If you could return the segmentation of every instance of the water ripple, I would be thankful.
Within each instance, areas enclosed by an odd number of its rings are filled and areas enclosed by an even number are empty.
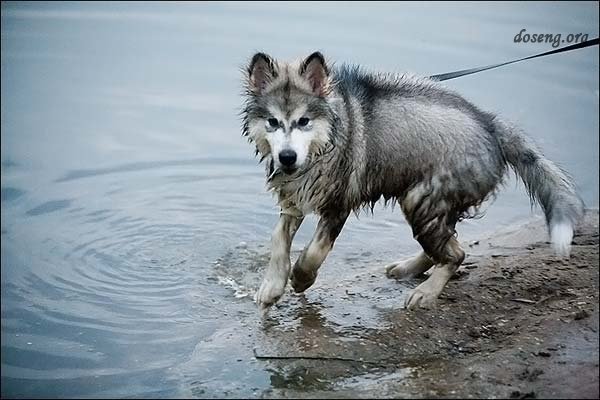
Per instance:
[[[73,200],[65,199],[62,200],[48,201],[34,208],[27,211],[26,214],[30,216],[36,216],[53,212],[63,209],[68,208]]]
[[[253,165],[254,163],[249,159],[223,158],[196,158],[196,159],[161,161],[156,161],[140,162],[120,165],[112,167],[93,169],[74,170],[67,173],[62,177],[54,182],[62,182],[90,177],[102,175],[148,170],[168,167],[181,166],[225,165],[229,166],[236,165]]]
[[[198,160],[132,164],[106,169],[73,171],[55,182],[51,192],[73,193],[68,199],[43,199],[23,214],[33,217],[28,224],[18,224],[19,213],[7,214],[12,231],[3,241],[3,272],[11,273],[11,280],[2,282],[2,384],[8,380],[65,381],[92,379],[111,381],[156,374],[161,370],[175,365],[192,350],[200,338],[213,332],[221,303],[209,301],[212,284],[205,274],[212,256],[198,247],[223,241],[222,233],[212,232],[213,226],[223,220],[226,213],[239,213],[235,208],[222,208],[218,195],[206,197],[197,183],[208,182],[203,175],[181,167],[204,165],[211,168],[233,160]],[[159,168],[160,174],[136,177],[130,186],[121,185],[123,173]],[[3,200],[17,199],[26,192],[3,187]],[[258,174],[244,171],[238,166],[237,171],[222,176],[234,177]],[[102,176],[102,183],[80,183],[79,178],[92,178]],[[35,244],[30,254],[23,250],[25,239]],[[114,188],[109,196],[105,194],[108,187]],[[139,392],[153,392],[146,387]]]

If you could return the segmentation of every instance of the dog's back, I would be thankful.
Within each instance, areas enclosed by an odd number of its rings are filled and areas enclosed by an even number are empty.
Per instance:
[[[451,222],[469,214],[470,207],[476,207],[494,191],[505,175],[507,165],[511,166],[524,181],[533,200],[538,201],[544,210],[551,230],[560,236],[570,227],[574,227],[582,212],[582,204],[568,176],[551,162],[517,129],[499,120],[495,115],[480,110],[457,94],[450,91],[430,79],[411,76],[371,75],[353,67],[344,66],[333,72],[337,91],[344,100],[347,118],[348,134],[346,145],[365,150],[359,153],[355,165],[362,167],[362,201],[394,197],[398,199],[409,219],[445,214]],[[567,239],[554,236],[557,251],[568,253]],[[563,227],[556,231],[558,224]]]
[[[387,198],[394,197],[402,201],[409,190],[416,186],[431,183],[445,201],[450,202],[459,211],[465,211],[469,207],[477,204],[496,187],[504,174],[506,165],[499,142],[495,135],[495,117],[478,109],[459,96],[442,88],[429,79],[405,75],[397,77],[383,75],[375,76],[364,73],[355,68],[343,67],[336,73],[337,83],[336,87],[346,104],[358,104],[348,116],[347,124],[350,137],[346,144],[356,148],[365,148],[363,153],[354,155],[365,157],[356,161],[356,165],[364,166],[362,187],[367,189],[367,200],[378,198],[382,195]]]

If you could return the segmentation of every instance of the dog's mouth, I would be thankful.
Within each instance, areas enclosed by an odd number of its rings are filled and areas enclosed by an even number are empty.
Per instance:
[[[298,170],[298,168],[296,167],[288,167],[280,166],[276,167],[275,168],[274,163],[271,163],[269,171],[270,172],[267,181],[271,181],[277,177],[287,176],[291,176],[295,174]]]
[[[291,175],[295,173],[298,169],[298,167],[292,166],[291,167],[287,166],[281,166],[280,168],[282,172],[283,172],[288,175]]]
[[[266,181],[270,182],[277,178],[281,178],[285,176],[286,177],[293,178],[304,170],[298,166],[291,166],[277,165],[277,167],[272,159],[269,165],[269,174]]]

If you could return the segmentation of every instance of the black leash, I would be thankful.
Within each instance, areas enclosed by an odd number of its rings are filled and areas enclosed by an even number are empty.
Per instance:
[[[491,69],[525,60],[531,59],[548,55],[555,54],[567,51],[579,49],[600,44],[600,38],[594,39],[562,48],[523,58],[507,62],[482,67],[463,70],[430,76],[431,79],[439,81],[443,81]]]

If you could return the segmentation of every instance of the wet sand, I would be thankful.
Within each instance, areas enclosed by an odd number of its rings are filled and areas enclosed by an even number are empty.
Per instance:
[[[518,228],[464,244],[468,254],[464,264],[449,283],[434,309],[409,312],[402,305],[408,291],[404,289],[418,285],[425,277],[403,282],[382,279],[383,266],[367,265],[361,274],[317,285],[302,295],[287,294],[266,320],[260,322],[261,329],[250,337],[246,345],[253,348],[252,366],[270,371],[270,389],[262,392],[261,397],[349,397],[354,398],[427,397],[476,398],[598,398],[598,260],[598,210],[589,210],[574,237],[571,257],[567,260],[555,256],[548,243],[543,219],[538,218]]]

